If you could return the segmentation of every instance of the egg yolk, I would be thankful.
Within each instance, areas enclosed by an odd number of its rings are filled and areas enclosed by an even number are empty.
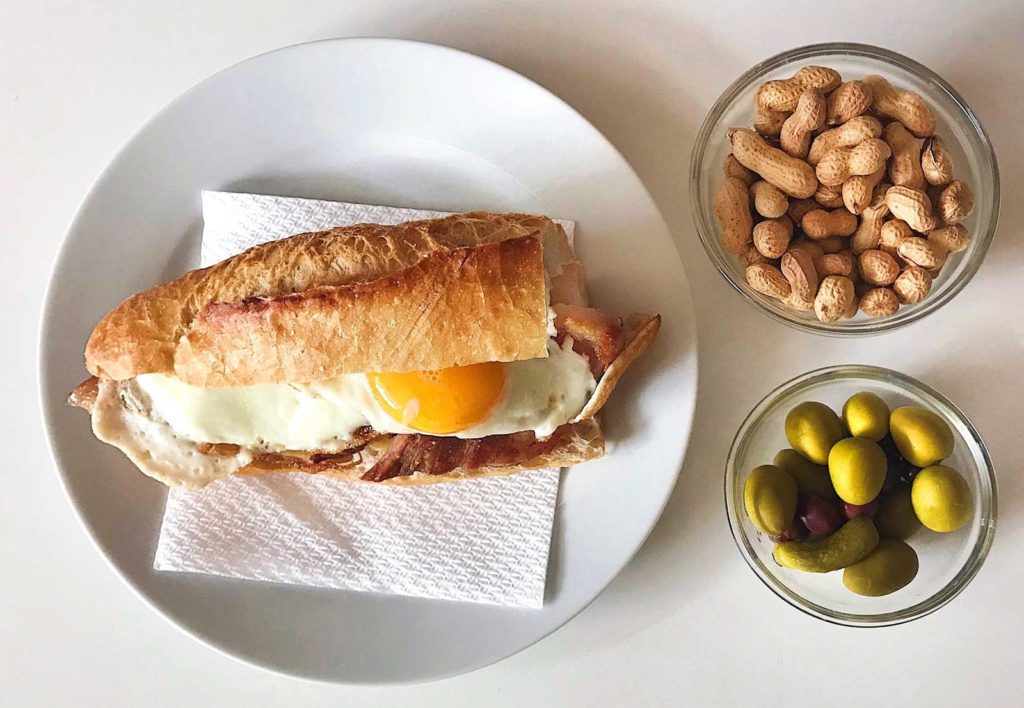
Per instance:
[[[503,397],[506,381],[505,365],[497,362],[487,362],[472,365],[435,370],[395,373],[368,373],[367,377],[374,396],[388,415],[409,428],[430,434],[449,434],[466,429],[485,420]]]

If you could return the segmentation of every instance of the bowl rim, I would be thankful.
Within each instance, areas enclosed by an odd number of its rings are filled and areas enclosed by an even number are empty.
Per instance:
[[[772,319],[804,332],[837,337],[852,337],[876,335],[914,323],[935,312],[954,298],[974,277],[981,265],[998,225],[1001,196],[999,168],[994,148],[980,120],[960,94],[946,81],[926,66],[897,52],[864,43],[830,42],[802,46],[776,54],[757,63],[732,82],[713,104],[700,127],[691,152],[689,193],[693,220],[704,250],[721,275],[747,302]],[[903,317],[895,316],[841,324],[827,324],[814,319],[797,318],[796,314],[773,309],[745,289],[733,274],[725,256],[718,247],[713,224],[705,219],[700,181],[705,152],[711,143],[712,132],[724,113],[734,104],[739,94],[766,74],[786,64],[833,54],[843,54],[877,60],[918,76],[948,97],[957,108],[984,150],[979,160],[983,170],[987,166],[991,172],[991,208],[985,233],[973,233],[974,245],[960,275],[949,283],[942,293],[924,300]]]
[[[852,627],[878,627],[898,625],[921,618],[946,605],[966,588],[977,574],[987,557],[993,543],[997,522],[997,485],[994,467],[987,447],[974,425],[962,410],[936,389],[908,375],[883,367],[854,364],[842,364],[811,370],[777,385],[754,406],[741,423],[731,443],[725,466],[724,483],[725,510],[731,534],[741,556],[757,578],[777,596],[789,605],[806,614],[833,624]],[[988,489],[988,494],[980,494],[981,512],[980,531],[968,558],[953,578],[941,588],[922,601],[896,611],[869,615],[836,611],[805,599],[771,574],[761,570],[743,531],[734,520],[738,504],[732,492],[733,482],[739,473],[736,469],[738,453],[765,412],[782,398],[819,382],[865,379],[898,384],[937,401],[964,426],[978,448],[983,464],[977,467],[981,491]]]

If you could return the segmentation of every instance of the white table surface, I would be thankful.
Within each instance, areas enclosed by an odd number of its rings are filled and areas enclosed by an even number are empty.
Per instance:
[[[787,704],[1019,705],[1024,691],[1022,512],[1024,461],[1019,402],[1024,395],[1024,207],[1018,193],[1024,174],[1020,87],[1024,72],[1024,8],[1018,3],[959,3],[945,11],[932,2],[576,2],[553,0],[487,2],[202,0],[138,3],[7,0],[0,14],[0,245],[7,285],[0,436],[6,459],[0,492],[0,703],[11,705],[550,705]],[[563,629],[516,657],[470,675],[422,686],[356,689],[297,681],[245,666],[192,640],[145,606],[109,569],[75,520],[46,452],[36,395],[37,327],[44,286],[64,231],[88,188],[119,147],[164,104],[213,72],[262,51],[317,38],[359,35],[413,38],[455,46],[501,62],[555,91],[601,129],[631,162],[661,207],[686,265],[698,315],[702,367],[697,419],[687,461],[666,513],[641,553],[597,601]],[[742,301],[712,268],[694,234],[686,192],[690,145],[706,110],[728,82],[756,61],[793,46],[827,40],[863,41],[889,47],[927,64],[958,88],[983,121],[998,151],[1004,198],[999,233],[978,276],[951,304],[925,321],[886,336],[851,343],[800,334],[771,322]],[[986,438],[999,473],[1000,513],[996,542],[986,565],[965,593],[936,614],[902,627],[867,630],[836,628],[790,609],[757,581],[734,549],[722,509],[721,472],[729,441],[742,416],[771,386],[810,368],[847,361],[887,365],[923,379],[958,401]]]

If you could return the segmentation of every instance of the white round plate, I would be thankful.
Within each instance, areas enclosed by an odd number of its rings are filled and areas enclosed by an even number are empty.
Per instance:
[[[697,350],[692,308],[683,267],[658,209],[622,156],[589,123],[554,95],[505,67],[449,48],[396,40],[346,38],[295,46],[251,59],[212,76],[169,105],[131,140],[96,183],[70,229],[52,275],[41,334],[41,392],[53,455],[72,503],[101,551],[121,576],[154,608],[193,636],[235,657],[275,671],[322,680],[355,683],[411,682],[454,675],[487,665],[523,649],[567,622],[609,584],[647,538],[674,486],[689,436],[696,397]],[[154,572],[152,563],[166,492],[163,486],[143,476],[116,450],[93,439],[85,414],[64,404],[67,393],[85,376],[82,353],[88,334],[101,316],[124,297],[197,265],[201,189],[216,189],[447,210],[489,209],[540,213],[578,221],[578,249],[595,303],[611,312],[658,311],[665,317],[660,338],[619,387],[604,417],[613,451],[606,458],[567,473],[556,518],[545,607],[539,611]]]

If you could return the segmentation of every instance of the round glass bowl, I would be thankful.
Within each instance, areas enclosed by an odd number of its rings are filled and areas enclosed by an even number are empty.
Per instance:
[[[764,583],[790,605],[820,619],[847,626],[884,626],[907,622],[937,610],[963,590],[979,570],[992,544],[996,522],[996,482],[985,444],[964,414],[939,392],[907,376],[884,368],[864,366],[836,366],[809,372],[779,386],[759,402],[743,422],[733,442],[726,465],[725,494],[728,519],[734,539],[747,564]],[[843,403],[858,391],[870,391],[882,397],[893,408],[904,405],[922,405],[943,417],[950,425],[956,441],[953,454],[942,463],[959,471],[969,484],[975,509],[970,524],[952,533],[937,533],[921,527],[907,540],[917,553],[921,565],[917,576],[909,585],[885,597],[865,597],[852,593],[843,585],[841,571],[819,574],[784,568],[773,561],[773,542],[756,530],[744,511],[743,491],[747,476],[757,465],[770,464],[778,451],[790,447],[784,433],[784,419],[795,405],[807,400],[821,401],[840,413]]]
[[[993,149],[976,115],[950,85],[923,65],[888,50],[862,44],[832,43],[802,47],[780,54],[755,65],[732,84],[715,103],[700,129],[691,158],[691,197],[697,230],[707,253],[723,276],[748,300],[772,318],[803,330],[838,336],[855,336],[879,333],[911,323],[940,308],[964,287],[979,268],[996,227],[999,208],[999,175]],[[738,258],[721,247],[720,226],[713,212],[713,196],[724,179],[722,164],[730,150],[727,132],[730,127],[750,127],[754,116],[754,95],[761,82],[789,77],[808,64],[827,66],[840,72],[844,80],[861,79],[870,74],[881,74],[897,87],[916,91],[928,102],[937,119],[936,133],[944,139],[953,157],[956,178],[966,181],[975,195],[976,205],[972,215],[963,222],[973,237],[968,250],[952,256],[934,282],[930,294],[918,304],[901,306],[893,316],[873,319],[862,314],[830,324],[821,323],[812,312],[798,312],[752,290],[745,281],[744,270]]]

